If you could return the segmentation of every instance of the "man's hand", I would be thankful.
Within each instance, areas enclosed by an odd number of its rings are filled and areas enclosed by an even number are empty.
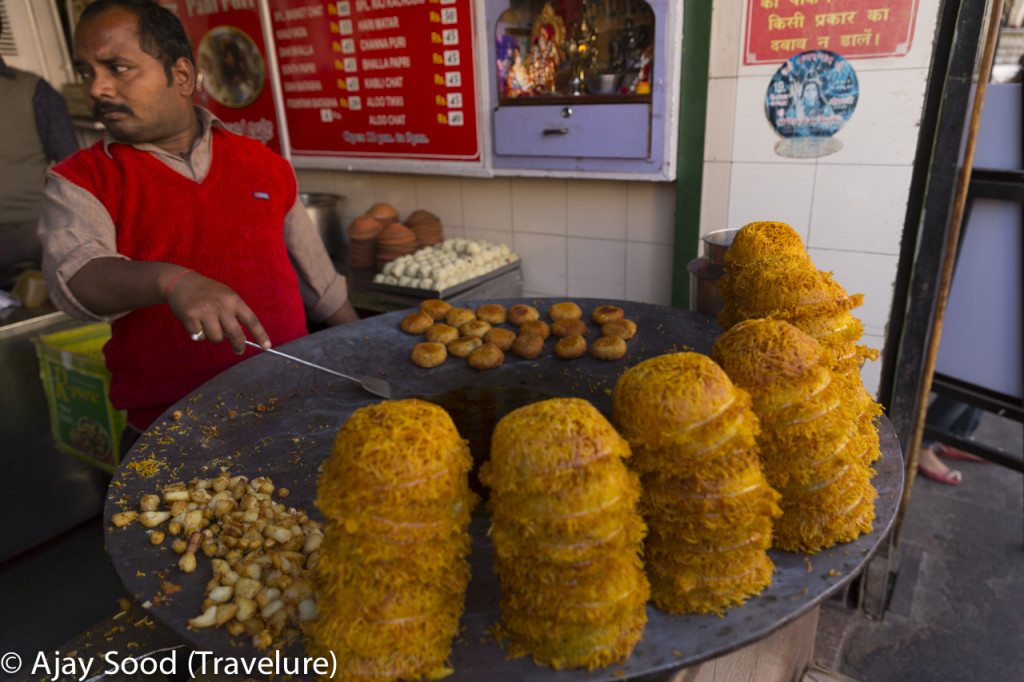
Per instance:
[[[243,326],[249,330],[255,342],[266,348],[271,348],[270,339],[256,316],[246,303],[230,288],[214,280],[207,278],[191,270],[181,276],[167,289],[166,300],[172,312],[183,324],[188,333],[194,335],[201,331],[209,341],[220,344],[226,337],[236,354],[244,353],[246,336]]]
[[[113,257],[101,257],[88,262],[67,282],[72,294],[89,310],[98,315],[112,315],[166,302],[189,334],[203,333],[211,341],[218,343],[227,338],[236,354],[245,352],[243,327],[248,328],[254,341],[269,349],[271,342],[256,316],[244,301],[227,286],[181,266],[169,263],[134,261]]]

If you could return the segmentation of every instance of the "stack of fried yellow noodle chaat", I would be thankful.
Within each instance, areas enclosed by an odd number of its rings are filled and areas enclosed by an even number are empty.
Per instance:
[[[754,442],[759,426],[748,393],[733,386],[726,373],[708,357],[697,353],[675,353],[646,360],[621,375],[614,392],[614,420],[633,450],[632,467],[642,475],[641,509],[650,532],[645,544],[645,563],[655,606],[672,613],[720,612],[765,589],[771,582],[774,567],[766,552],[771,543],[772,518],[779,516],[778,495],[764,478]]]
[[[359,409],[338,430],[330,457],[323,463],[316,501],[325,518],[325,536],[314,572],[318,593],[319,617],[308,630],[317,656],[335,652],[340,679],[367,680],[437,678],[451,672],[446,663],[462,611],[470,575],[466,559],[470,546],[468,525],[476,498],[467,485],[472,462],[469,450],[446,411],[432,404],[413,399],[383,402]]]
[[[837,543],[849,541],[872,529],[876,492],[869,481],[873,472],[862,459],[866,439],[856,424],[860,407],[848,399],[848,384],[831,370],[828,354],[815,339],[782,320],[764,319],[742,321],[720,336],[713,346],[713,357],[735,383],[749,392],[762,429],[757,441],[768,482],[781,494],[782,517],[775,522],[773,545],[781,549],[814,553]]]
[[[650,594],[639,554],[646,528],[635,508],[640,495],[638,478],[621,461],[630,455],[629,446],[594,407],[582,399],[559,398],[531,404],[513,411],[500,420],[493,433],[490,460],[481,468],[480,479],[490,488],[491,530],[496,568],[501,587],[501,621],[496,630],[514,656],[531,654],[536,662],[557,669],[579,667],[594,669],[626,658],[640,638],[646,622],[645,604]]]
[[[818,340],[828,352],[833,371],[841,376],[848,389],[847,398],[859,407],[857,419],[865,450],[860,454],[868,465],[881,455],[875,422],[882,408],[865,390],[859,373],[860,367],[866,359],[877,360],[878,351],[856,343],[864,332],[863,324],[850,311],[863,303],[863,294],[849,295],[828,272],[817,270],[805,250],[798,234],[788,224],[776,222],[755,222],[741,228],[724,256],[725,275],[718,282],[725,306],[719,315],[719,323],[724,330],[743,320],[769,317],[786,321]]]

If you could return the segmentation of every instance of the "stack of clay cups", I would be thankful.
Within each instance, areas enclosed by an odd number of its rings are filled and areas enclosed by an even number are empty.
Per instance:
[[[399,213],[392,205],[382,202],[373,204],[365,214],[377,220],[385,227],[391,223],[397,221],[399,217]]]
[[[382,224],[374,218],[364,215],[355,219],[348,228],[349,238],[349,251],[350,265],[354,268],[369,268],[374,266],[375,262],[376,239],[383,228]]]
[[[767,480],[781,495],[782,516],[774,523],[773,546],[784,550],[814,553],[837,543],[850,541],[872,529],[876,492],[869,481],[873,472],[863,459],[868,437],[860,432],[857,419],[860,406],[849,397],[848,383],[830,369],[830,354],[816,340],[785,321],[771,319],[745,320],[718,337],[713,348],[713,357],[735,383],[749,392],[762,429],[757,440]]]
[[[415,210],[407,217],[405,224],[417,235],[417,244],[419,248],[440,244],[444,239],[442,223],[436,215],[424,210]]]
[[[467,445],[442,407],[413,399],[378,403],[356,411],[337,432],[331,455],[323,465],[317,492],[317,504],[325,519],[325,534],[313,572],[319,616],[308,628],[311,652],[335,658],[340,679],[438,679],[451,672],[447,663],[460,618],[470,574],[467,559],[470,547],[468,525],[476,498],[467,485],[472,461]]]
[[[398,222],[392,222],[381,230],[377,237],[376,244],[375,260],[378,271],[386,264],[404,255],[414,253],[417,249],[417,238],[415,233],[406,226]]]
[[[591,404],[582,399],[558,398],[527,405],[506,415],[497,425],[493,434],[490,460],[482,467],[480,478],[492,490],[489,505],[492,512],[490,535],[495,551],[495,566],[501,588],[501,621],[496,630],[512,656],[532,655],[536,662],[558,669],[575,667],[598,668],[626,658],[640,638],[646,621],[645,603],[650,593],[639,555],[645,527],[636,509],[640,482],[621,460],[629,455],[629,446]]]
[[[747,393],[733,385],[724,371],[705,355],[689,352],[657,356],[628,369],[618,380],[613,396],[614,420],[633,450],[632,468],[641,474],[643,492],[640,507],[650,532],[645,544],[645,562],[654,604],[669,613],[719,613],[758,593],[771,583],[774,566],[767,554],[772,539],[772,518],[779,516],[778,497],[763,475],[755,443],[759,425]]]

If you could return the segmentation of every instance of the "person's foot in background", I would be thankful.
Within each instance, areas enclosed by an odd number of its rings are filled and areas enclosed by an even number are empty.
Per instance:
[[[951,459],[981,463],[987,463],[987,461],[983,458],[964,451],[949,445],[941,444],[934,447],[936,454],[940,457]]]
[[[962,476],[961,472],[955,469],[950,469],[946,464],[941,461],[933,448],[929,447],[922,447],[918,454],[918,472],[925,477],[943,484],[955,486],[960,484],[962,480]]]

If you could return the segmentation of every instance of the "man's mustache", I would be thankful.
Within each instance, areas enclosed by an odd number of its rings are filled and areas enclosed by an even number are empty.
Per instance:
[[[128,106],[105,101],[98,101],[92,106],[91,110],[94,117],[99,118],[108,113],[123,113],[128,115],[132,115],[132,111]]]

